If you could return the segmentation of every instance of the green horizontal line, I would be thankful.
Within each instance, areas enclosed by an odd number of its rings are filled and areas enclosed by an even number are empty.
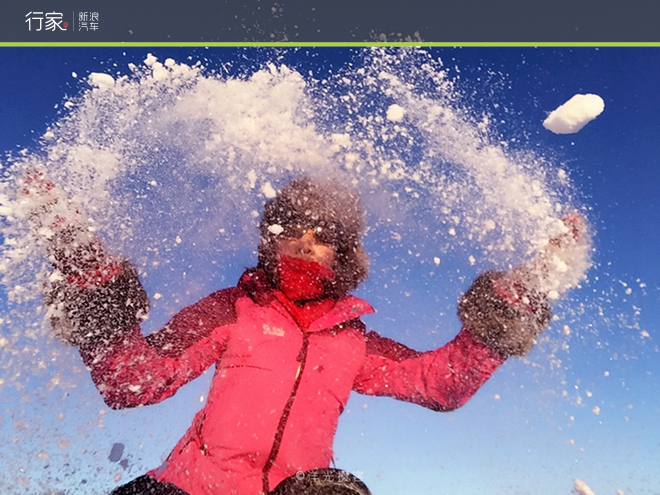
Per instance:
[[[660,42],[206,42],[72,42],[0,42],[0,47],[403,47],[407,46],[422,47],[660,47]]]

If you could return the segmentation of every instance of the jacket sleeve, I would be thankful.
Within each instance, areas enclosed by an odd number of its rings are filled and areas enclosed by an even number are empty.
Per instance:
[[[418,404],[436,411],[449,411],[457,408],[466,403],[507,358],[474,338],[468,329],[463,328],[455,339],[438,349],[426,352],[418,352],[392,340],[383,337],[374,332],[367,333],[365,362],[354,383],[353,390],[368,395],[388,396]]]
[[[126,408],[157,403],[173,395],[183,385],[197,377],[206,369],[219,360],[226,346],[227,334],[221,330],[236,319],[235,302],[242,292],[238,289],[228,289],[217,292],[182,310],[164,328],[144,338],[138,324],[114,340],[95,347],[80,347],[80,354],[91,373],[91,377],[107,404],[114,409]]]

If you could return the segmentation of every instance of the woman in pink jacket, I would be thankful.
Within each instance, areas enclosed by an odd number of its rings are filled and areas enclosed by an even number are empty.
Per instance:
[[[206,404],[162,466],[115,490],[115,494],[263,495],[306,494],[369,494],[368,487],[347,472],[329,468],[336,425],[352,391],[372,395],[385,395],[440,411],[450,411],[464,404],[509,356],[526,354],[551,317],[545,297],[510,281],[502,273],[488,272],[480,276],[459,302],[459,314],[464,325],[454,340],[436,350],[421,353],[366,329],[360,317],[373,311],[369,303],[348,294],[367,277],[368,260],[363,250],[364,214],[357,194],[334,180],[303,178],[289,183],[265,208],[261,224],[258,266],[243,273],[236,287],[221,290],[180,311],[164,328],[144,338],[138,325],[148,311],[148,300],[133,266],[123,258],[105,253],[99,241],[74,221],[59,229],[50,241],[49,258],[62,276],[46,292],[54,329],[65,340],[77,347],[107,405],[116,409],[159,403],[214,364],[215,372]]]

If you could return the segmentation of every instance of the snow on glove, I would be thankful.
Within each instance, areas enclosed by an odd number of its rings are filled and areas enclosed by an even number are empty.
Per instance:
[[[487,271],[477,277],[469,289],[460,300],[458,306],[459,318],[478,340],[482,341],[494,350],[506,356],[521,356],[526,354],[532,349],[536,338],[545,328],[550,321],[551,309],[544,294],[535,292],[526,291],[524,287],[509,284],[505,272]]]
[[[22,178],[19,194],[29,208],[28,221],[33,232],[44,248],[54,269],[45,290],[44,299],[55,335],[64,342],[81,347],[101,345],[122,335],[147,316],[149,306],[148,297],[139,280],[135,267],[127,260],[119,256],[107,255],[101,242],[88,227],[88,220],[64,191],[39,171],[30,170]]]
[[[86,349],[104,345],[122,336],[147,316],[149,305],[148,297],[139,280],[135,267],[127,259],[115,258],[101,267],[96,267],[89,273],[49,283],[44,298],[47,306],[52,327],[57,337],[64,342]]]
[[[559,292],[570,288],[580,275],[587,245],[582,242],[586,228],[581,216],[577,214],[569,214],[562,218],[566,231],[553,239],[528,263],[509,272],[488,271],[478,276],[459,302],[458,307],[459,318],[475,337],[505,356],[525,356],[534,346],[537,336],[550,324],[551,310],[547,295],[557,298]]]

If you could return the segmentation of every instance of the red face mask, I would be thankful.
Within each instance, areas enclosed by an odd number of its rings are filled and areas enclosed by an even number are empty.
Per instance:
[[[313,261],[304,260],[285,255],[280,255],[277,260],[277,270],[279,278],[279,288],[291,301],[296,301],[316,299],[322,297],[325,292],[325,287],[324,282],[334,279],[335,272],[331,269]]]

